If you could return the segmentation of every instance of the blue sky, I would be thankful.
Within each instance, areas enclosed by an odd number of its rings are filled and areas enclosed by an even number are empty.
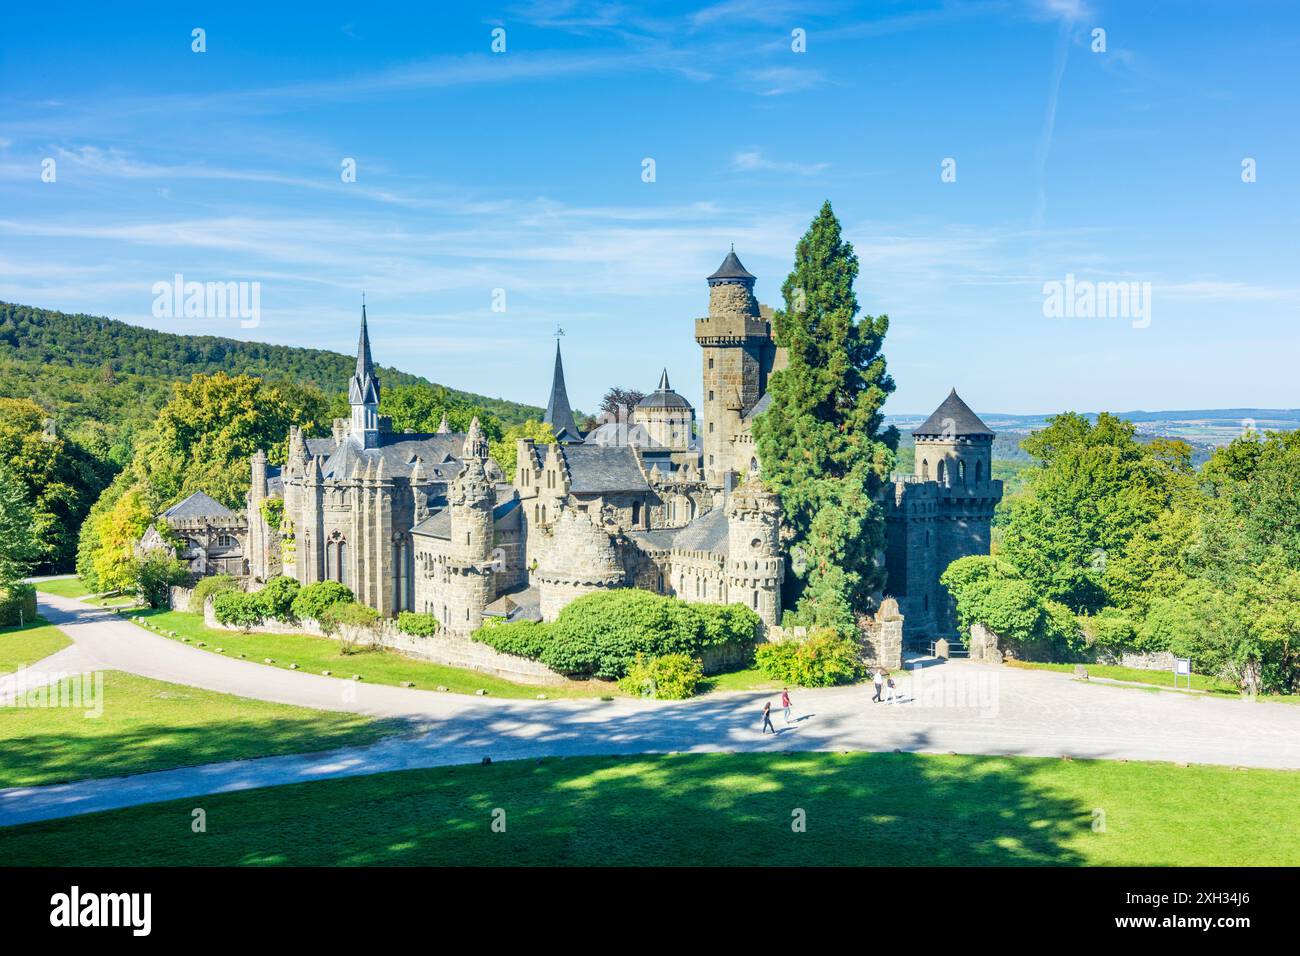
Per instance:
[[[0,47],[0,298],[157,327],[351,351],[364,289],[376,359],[457,387],[544,405],[555,326],[562,325],[571,400],[589,410],[613,383],[651,390],[665,364],[676,387],[698,406],[700,359],[691,328],[708,303],[705,281],[734,241],[763,301],[777,304],[796,240],[828,197],[862,260],[857,292],[864,310],[892,317],[885,351],[898,386],[889,412],[928,412],[955,386],[976,410],[999,413],[1241,406],[1296,407],[1297,277],[1299,11],[1287,3],[1147,4],[1030,0],[1000,2],[627,4],[554,1],[495,5],[313,4],[310,16],[262,5],[10,8]],[[192,281],[260,281],[261,325],[243,330],[235,319],[154,318],[152,285],[178,273]],[[1044,281],[1151,282],[1151,321],[1044,316]],[[506,29],[506,53],[490,51],[494,27]],[[191,52],[193,27],[206,30],[206,53]],[[356,183],[341,182],[343,159],[356,159]],[[1244,158],[1256,160],[1257,182],[1241,181]],[[956,159],[956,182],[940,181],[944,159]],[[806,30],[806,53],[792,51],[792,30]],[[655,182],[642,182],[642,159],[655,159]],[[1106,30],[1106,52],[1092,51],[1094,28]],[[506,311],[492,311],[493,289],[505,289]],[[55,182],[40,180],[45,158],[55,160]]]

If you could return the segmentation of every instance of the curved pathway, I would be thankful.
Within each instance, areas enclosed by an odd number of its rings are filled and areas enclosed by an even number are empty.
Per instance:
[[[41,594],[41,613],[74,641],[77,659],[97,668],[121,670],[164,681],[294,705],[405,719],[412,723],[412,735],[326,753],[274,757],[35,788],[0,790],[0,826],[215,792],[335,777],[470,762],[550,756],[751,750],[869,750],[1150,760],[1300,769],[1300,707],[1077,682],[1065,674],[959,662],[937,663],[901,680],[904,702],[895,705],[871,704],[871,685],[795,692],[795,720],[787,729],[776,709],[777,736],[759,734],[761,702],[780,696],[766,691],[717,694],[682,702],[570,700],[502,700],[358,683],[228,658],[164,638],[79,601]]]

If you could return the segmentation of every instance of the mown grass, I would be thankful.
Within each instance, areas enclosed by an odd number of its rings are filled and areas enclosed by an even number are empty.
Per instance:
[[[339,642],[328,638],[299,634],[269,634],[219,630],[206,627],[200,615],[182,611],[142,610],[128,616],[141,616],[166,631],[175,631],[177,640],[188,638],[192,647],[203,641],[208,652],[220,647],[225,655],[262,663],[269,657],[275,667],[288,668],[290,664],[298,664],[297,669],[316,674],[328,669],[333,676],[348,677],[358,673],[367,682],[396,686],[408,681],[417,688],[429,690],[441,686],[454,693],[471,694],[482,688],[490,696],[504,698],[536,698],[540,693],[551,699],[618,695],[619,691],[614,683],[569,681],[562,685],[550,686],[519,684],[481,672],[446,666],[407,657],[392,651],[359,649],[345,654]]]
[[[1115,665],[1085,664],[1088,674],[1093,677],[1172,688],[1176,685],[1172,671],[1142,669]],[[1191,674],[1190,689],[1220,696],[1240,697],[1241,693],[1239,688],[1216,677],[1199,674]],[[1072,673],[1076,664],[1067,664],[1023,661],[1007,661],[1007,665],[1026,669],[1047,670]],[[1300,703],[1300,695],[1261,695],[1257,699],[1263,701],[1291,703]],[[1177,682],[1178,689],[1188,688],[1187,677],[1179,676]]]
[[[148,679],[120,671],[102,672],[102,691],[93,683],[73,677],[25,699],[26,706],[0,706],[0,787],[43,785],[81,779],[137,773],[230,760],[367,744],[408,727],[400,721],[377,721],[360,715],[322,711],[256,700]],[[42,706],[45,700],[77,700],[77,706]],[[79,687],[80,697],[71,697],[72,687]]]
[[[0,675],[12,673],[37,662],[68,646],[71,642],[63,633],[48,624],[40,617],[22,627],[0,628]]]
[[[0,851],[9,865],[855,865],[908,866],[1058,865],[1233,866],[1300,864],[1300,829],[1284,824],[1300,814],[1300,773],[1171,764],[908,754],[768,753],[550,759],[400,772],[203,797],[208,832],[190,832],[192,799],[0,830]]]
[[[34,586],[38,592],[71,598],[80,598],[91,594],[90,589],[85,586],[79,578],[74,576],[65,578],[34,582]]]

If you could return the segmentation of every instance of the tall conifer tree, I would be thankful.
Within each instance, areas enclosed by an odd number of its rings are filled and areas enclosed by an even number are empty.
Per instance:
[[[797,246],[794,269],[782,287],[785,307],[774,315],[777,341],[788,352],[788,365],[770,379],[771,406],[753,425],[764,479],[780,497],[787,521],[794,532],[790,602],[799,623],[831,626],[846,632],[852,629],[857,611],[865,610],[870,593],[883,584],[883,570],[876,561],[885,541],[883,513],[875,498],[893,465],[898,430],[883,427],[882,406],[895,387],[880,349],[888,327],[888,316],[857,316],[859,309],[853,288],[859,262],[827,200]]]

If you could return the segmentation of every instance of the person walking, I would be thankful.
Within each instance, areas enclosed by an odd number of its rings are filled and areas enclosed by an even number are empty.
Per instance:
[[[872,679],[874,687],[874,695],[871,702],[881,702],[881,696],[884,679],[884,673],[878,665],[873,672]]]
[[[896,690],[896,685],[891,673],[886,672],[886,689],[885,702],[892,705],[899,699]]]
[[[791,700],[788,692],[788,688],[783,688],[781,701],[784,713],[784,720],[787,725],[790,723],[791,709]]]
[[[771,705],[771,701],[766,702],[762,712],[763,722],[762,733],[766,734],[769,730],[775,735],[777,732],[772,724],[770,715]]]

